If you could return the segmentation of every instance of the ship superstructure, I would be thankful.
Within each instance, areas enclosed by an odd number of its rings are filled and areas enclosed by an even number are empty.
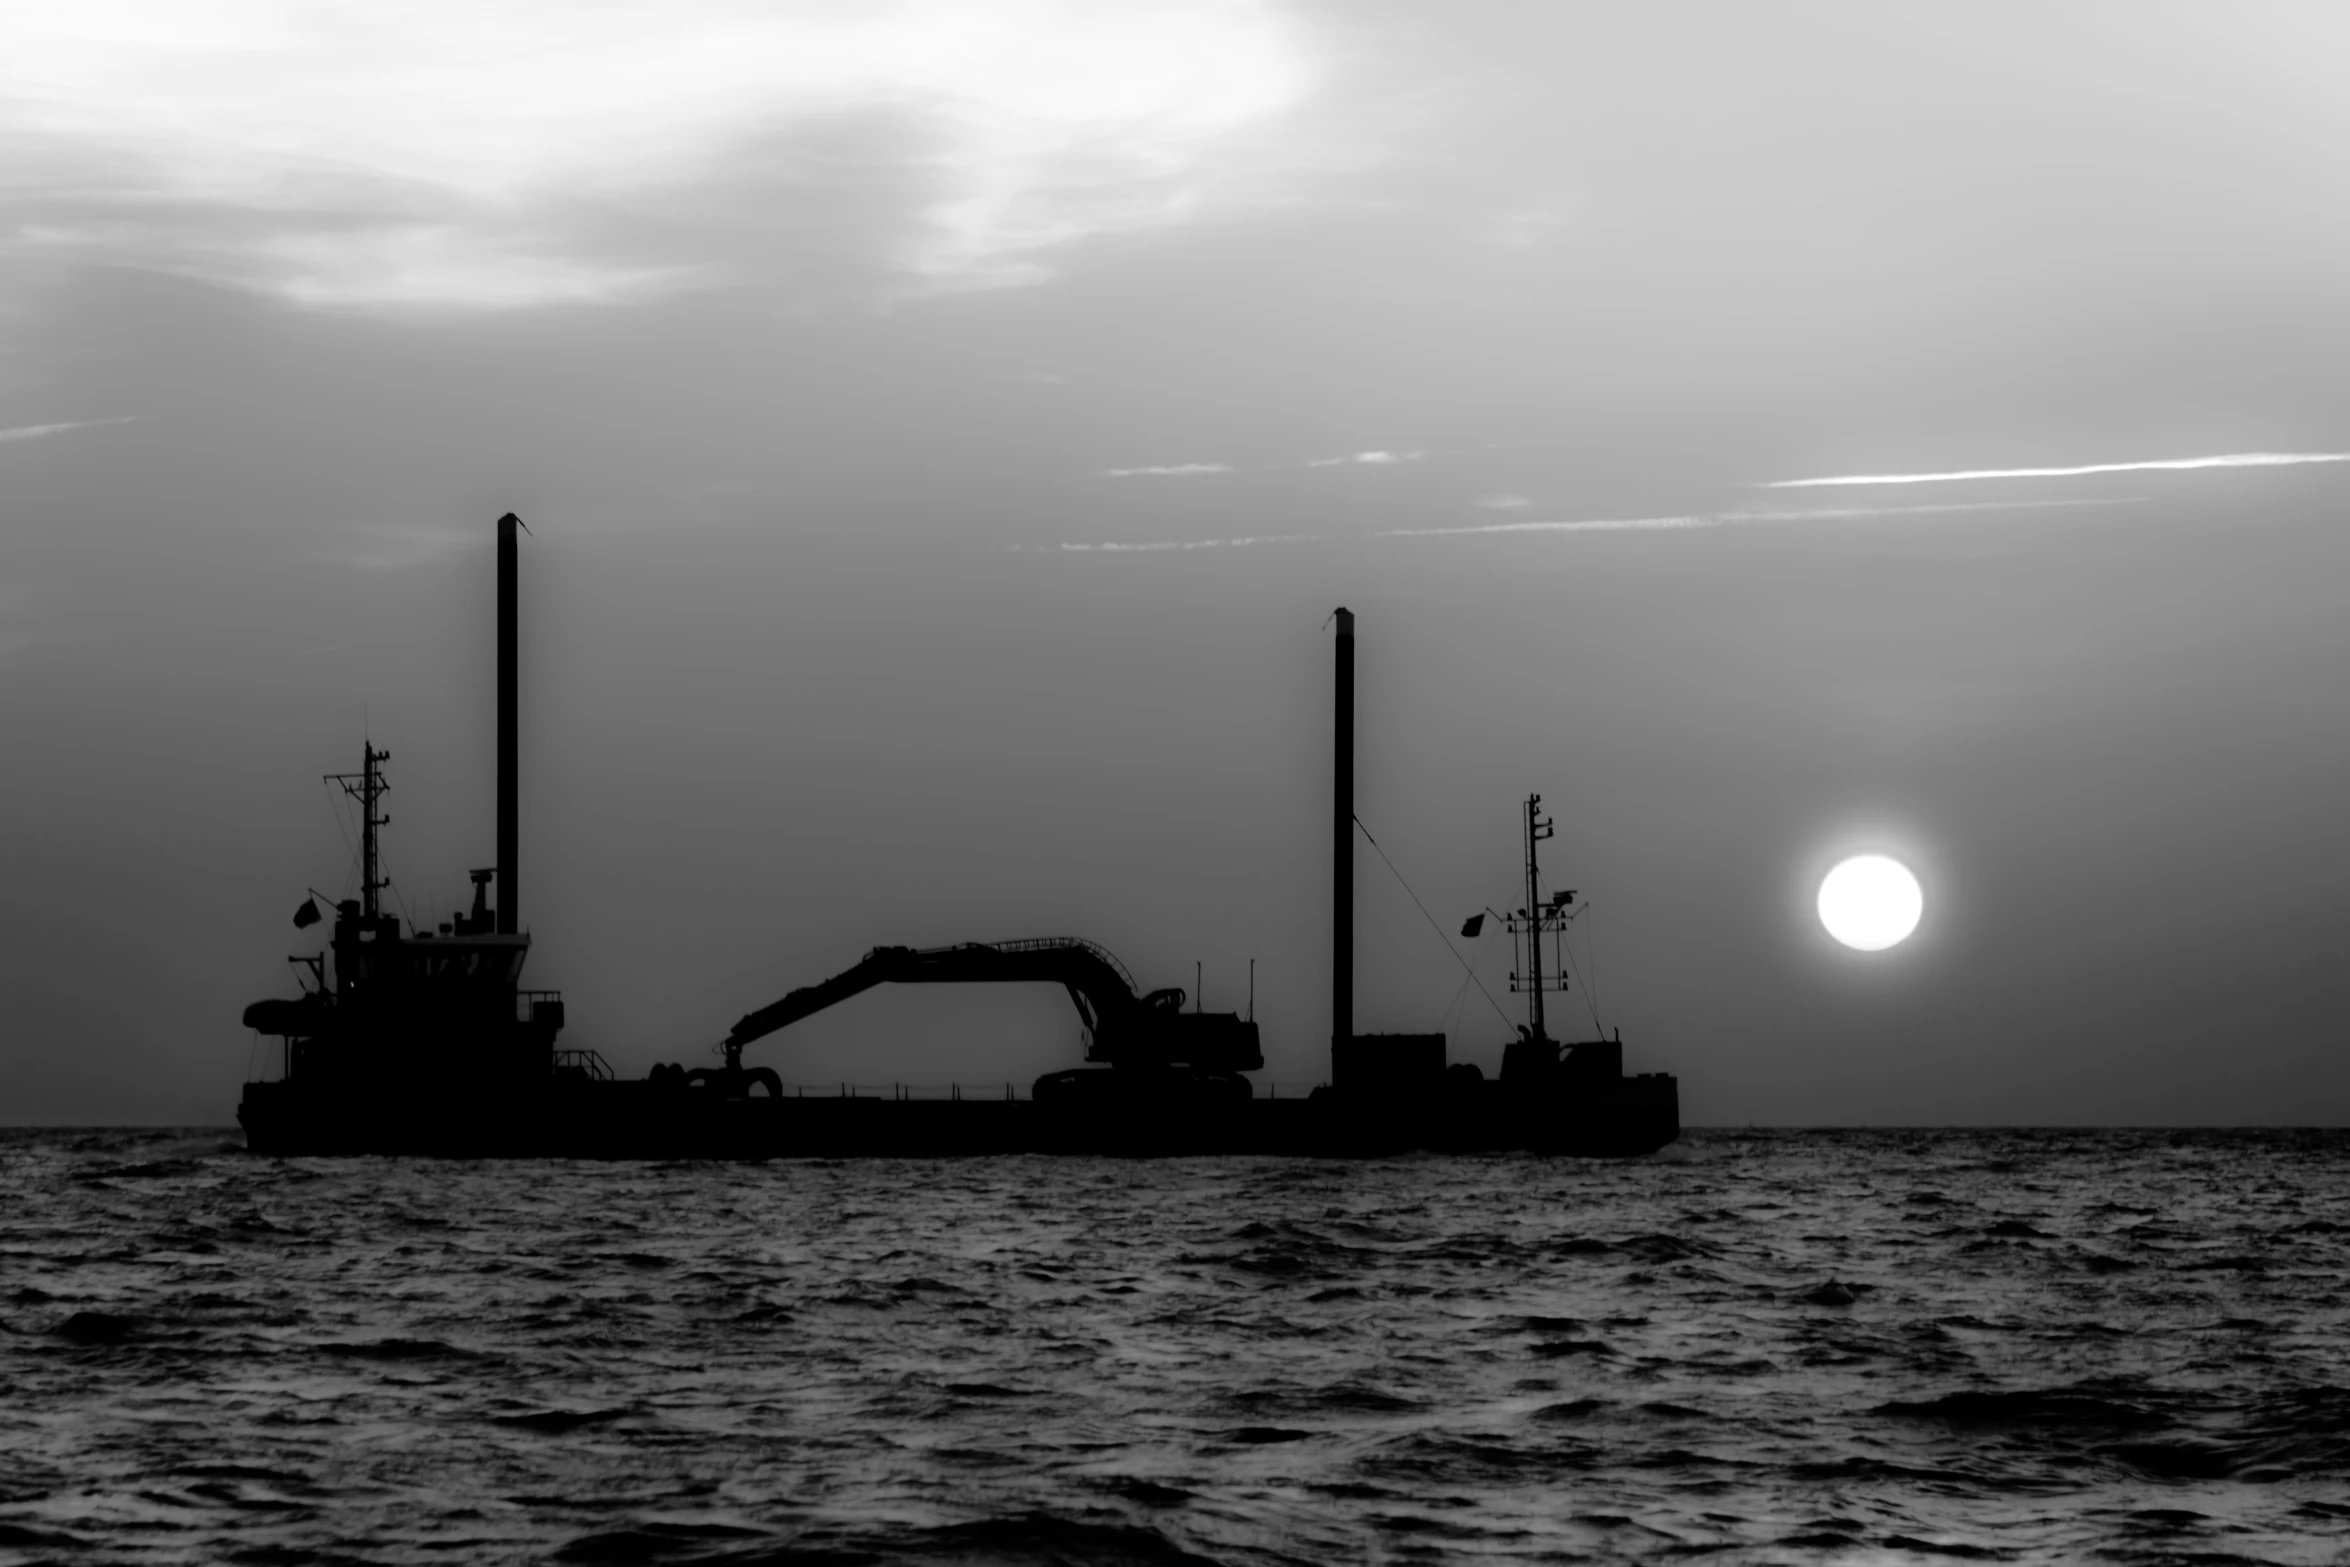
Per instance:
[[[309,980],[299,999],[260,1001],[245,1009],[246,1026],[284,1039],[284,1080],[367,1093],[396,1085],[532,1081],[562,1066],[587,1071],[582,1059],[565,1060],[554,1044],[565,1019],[559,992],[524,989],[520,983],[531,940],[525,932],[504,930],[487,901],[494,868],[474,869],[472,909],[434,930],[414,930],[383,908],[380,840],[387,754],[366,742],[360,772],[327,776],[357,800],[360,812],[360,896],[338,902],[326,951],[291,959]],[[316,910],[308,901],[297,919]]]
[[[401,1145],[392,1129],[401,1118],[429,1124],[439,1105],[527,1099],[550,1085],[609,1079],[609,1070],[595,1052],[558,1049],[566,1012],[561,992],[522,984],[532,938],[521,928],[517,896],[519,816],[517,577],[519,518],[509,512],[497,522],[498,622],[497,865],[471,869],[471,908],[434,928],[419,928],[386,909],[382,846],[390,753],[364,738],[360,769],[325,777],[356,803],[359,819],[357,896],[337,900],[325,951],[290,958],[305,981],[299,998],[257,1001],[244,1012],[245,1025],[282,1040],[281,1073],[275,1080],[248,1083],[239,1115],[254,1146],[346,1151],[387,1151]],[[298,927],[319,918],[315,894],[296,915]]]

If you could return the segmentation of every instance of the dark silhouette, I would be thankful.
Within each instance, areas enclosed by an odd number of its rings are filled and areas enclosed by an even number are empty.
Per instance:
[[[1162,1073],[1176,1071],[1222,1076],[1263,1067],[1257,1025],[1231,1013],[1183,1012],[1187,992],[1177,986],[1139,994],[1129,971],[1107,950],[1079,938],[1037,938],[985,944],[974,943],[926,949],[876,947],[851,969],[739,1019],[722,1045],[729,1071],[740,1070],[741,1047],[882,983],[1051,982],[1066,987],[1087,1029],[1086,1059],[1114,1069]]]
[[[555,1047],[566,1013],[559,993],[520,988],[530,940],[518,920],[518,517],[497,521],[498,723],[497,866],[472,870],[472,909],[434,931],[410,929],[384,910],[380,840],[387,754],[365,740],[359,772],[331,776],[360,806],[360,896],[338,902],[328,953],[292,958],[309,979],[300,997],[255,1002],[244,1021],[285,1041],[279,1078],[248,1083],[239,1116],[254,1151],[276,1154],[407,1153],[632,1157],[740,1157],[1036,1151],[1374,1154],[1423,1147],[1636,1155],[1678,1136],[1676,1088],[1668,1076],[1624,1078],[1616,1040],[1561,1047],[1544,1030],[1541,995],[1564,984],[1544,978],[1539,941],[1563,926],[1573,894],[1542,903],[1535,846],[1550,828],[1528,801],[1527,905],[1508,919],[1526,932],[1530,1023],[1508,1047],[1499,1081],[1446,1059],[1444,1035],[1355,1035],[1352,1002],[1354,616],[1337,610],[1331,1082],[1304,1098],[1258,1097],[1246,1074],[1264,1065],[1254,1017],[1186,1010],[1181,987],[1142,992],[1114,955],[1076,937],[873,950],[850,969],[744,1016],[715,1048],[723,1066],[658,1065],[644,1081],[618,1082],[597,1052]],[[788,1090],[774,1068],[743,1066],[743,1047],[880,983],[1057,983],[1069,993],[1086,1028],[1085,1067],[1046,1074],[1029,1087],[938,1098]]]
[[[519,987],[531,939],[519,930],[513,879],[518,832],[517,517],[509,513],[498,520],[498,869],[474,869],[472,912],[431,931],[409,929],[382,908],[381,801],[391,787],[381,767],[391,756],[365,741],[360,771],[328,776],[360,805],[360,897],[338,902],[330,940],[331,980],[323,954],[290,958],[310,979],[301,997],[254,1002],[243,1014],[246,1025],[285,1041],[279,1081],[247,1083],[238,1118],[258,1151],[389,1151],[411,1145],[400,1126],[455,1114],[469,1124],[506,1115],[512,1106],[560,1079],[610,1079],[609,1070],[594,1052],[555,1050],[566,1012],[559,992]],[[492,877],[499,883],[495,913],[487,905]],[[422,1147],[446,1142],[427,1129]]]
[[[1355,828],[1354,783],[1354,693],[1355,659],[1354,615],[1342,606],[1333,612],[1336,623],[1332,845],[1333,881],[1332,940],[1332,1042],[1334,1082],[1338,1073],[1337,1058],[1353,1035],[1352,996],[1353,964],[1353,839]]]
[[[497,604],[498,728],[496,831],[497,933],[508,936],[519,934],[518,855],[519,821],[518,582],[517,529],[523,527],[519,518],[509,511],[497,522]],[[474,883],[478,889],[482,880],[477,872]]]
[[[1344,1148],[1416,1143],[1440,1147],[1527,1147],[1578,1154],[1650,1153],[1679,1136],[1677,1081],[1665,1074],[1624,1077],[1619,1039],[1595,1040],[1564,1047],[1547,1033],[1543,996],[1568,988],[1562,964],[1545,973],[1541,943],[1546,935],[1557,941],[1572,918],[1573,891],[1542,892],[1538,845],[1552,837],[1555,825],[1541,814],[1539,793],[1525,801],[1525,905],[1503,919],[1510,934],[1524,936],[1524,971],[1511,974],[1511,989],[1528,994],[1529,1020],[1505,1046],[1500,1081],[1489,1083],[1472,1063],[1447,1064],[1445,1035],[1352,1033],[1352,858],[1356,819],[1353,800],[1354,615],[1337,609],[1333,820],[1333,999],[1332,1082],[1313,1097],[1327,1102],[1344,1132],[1333,1140]],[[1462,925],[1464,938],[1481,931],[1483,914]]]

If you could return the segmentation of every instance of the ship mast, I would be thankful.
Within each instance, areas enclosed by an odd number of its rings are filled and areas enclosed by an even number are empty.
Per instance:
[[[1524,803],[1525,839],[1525,901],[1508,927],[1512,934],[1524,934],[1526,950],[1526,970],[1510,975],[1511,990],[1528,993],[1529,1038],[1547,1040],[1544,999],[1547,991],[1564,991],[1567,987],[1564,974],[1545,976],[1539,944],[1545,934],[1559,931],[1572,916],[1567,912],[1573,898],[1572,890],[1560,891],[1546,907],[1541,896],[1537,844],[1554,836],[1555,823],[1540,814],[1541,794],[1530,794]]]
[[[1541,796],[1537,793],[1529,796],[1525,804],[1526,834],[1526,899],[1524,907],[1529,915],[1526,937],[1529,984],[1529,1019],[1534,1038],[1547,1038],[1544,1013],[1544,990],[1540,942],[1542,927],[1537,844],[1553,834],[1553,823],[1539,816]]]
[[[379,772],[379,764],[389,759],[389,752],[376,752],[370,742],[363,742],[363,767],[361,773],[326,775],[326,781],[338,784],[362,806],[361,839],[362,871],[361,885],[362,917],[371,925],[380,916],[379,892],[389,884],[380,872],[379,830],[389,819],[378,814],[378,802],[390,787]]]

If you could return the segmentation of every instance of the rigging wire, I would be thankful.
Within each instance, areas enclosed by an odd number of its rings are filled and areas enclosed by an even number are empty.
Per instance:
[[[1564,955],[1571,975],[1576,982],[1592,1020],[1594,1031],[1604,1036],[1604,1032],[1597,1013],[1595,991],[1587,978],[1575,967],[1572,946],[1562,940],[1558,950]],[[1588,912],[1589,905],[1585,905],[1583,912]]]
[[[417,927],[399,884],[388,863],[388,858],[379,844],[378,861],[386,890],[391,891],[403,917],[413,932]]]
[[[1352,818],[1353,823],[1371,845],[1447,947],[1494,1009],[1505,1025],[1510,1025],[1508,1016],[1477,976],[1474,969],[1458,950],[1435,919],[1367,828],[1357,815]]]
[[[1594,1027],[1599,1027],[1596,1005],[1596,922],[1594,918],[1586,928],[1586,986],[1594,1016]],[[1583,913],[1588,916],[1591,912],[1591,905],[1586,903]]]
[[[332,818],[345,845],[351,864],[346,873],[344,891],[346,895],[351,891],[353,881],[362,875],[360,849],[345,818],[345,812],[336,808],[334,790],[325,789],[325,800]],[[388,864],[388,857],[379,846],[378,855],[379,866],[386,888],[392,892],[396,903],[413,930],[416,926],[412,914],[405,902],[404,895]],[[322,788],[334,780],[330,778],[322,781]]]
[[[329,815],[345,845],[349,861],[342,890],[347,898],[354,880],[359,874],[359,848],[353,839],[343,811],[338,805],[331,779],[322,779],[322,797]]]
[[[1491,942],[1495,930],[1488,930],[1480,941],[1470,962],[1470,973],[1466,975],[1446,1009],[1442,1019],[1442,1030],[1449,1034],[1452,1030],[1456,1017],[1463,1005],[1473,977],[1475,964],[1481,962],[1483,953]]]

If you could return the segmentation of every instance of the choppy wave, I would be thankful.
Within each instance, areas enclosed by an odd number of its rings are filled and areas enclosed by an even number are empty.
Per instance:
[[[256,1160],[216,1133],[0,1133],[0,1561],[1273,1564],[1386,1559],[2339,1561],[2350,1547],[2350,1136],[2314,1133],[1696,1133],[1661,1159],[1608,1165],[1526,1159],[808,1162],[742,1166]]]

